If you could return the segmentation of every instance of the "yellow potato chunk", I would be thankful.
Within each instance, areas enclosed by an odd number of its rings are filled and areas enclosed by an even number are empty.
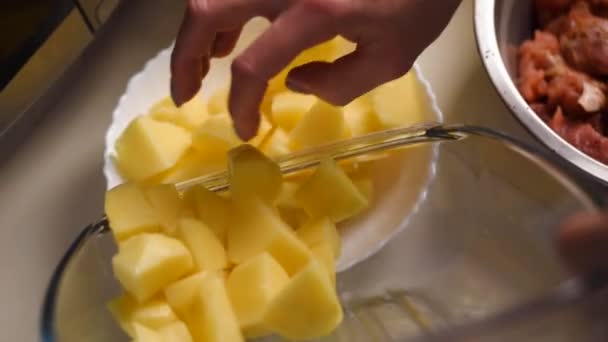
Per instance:
[[[336,281],[336,259],[335,255],[333,251],[333,247],[330,242],[325,241],[312,247],[311,251],[313,255],[320,264],[324,267],[331,282],[335,289]]]
[[[124,332],[131,337],[135,336],[133,325],[132,317],[132,313],[135,309],[137,305],[136,301],[128,296],[124,294],[114,298],[107,303],[107,307],[114,319],[119,325]]]
[[[149,115],[154,119],[159,121],[163,121],[172,122],[172,120],[178,113],[178,109],[175,105],[171,97],[168,96],[158,101],[151,107],[149,111]]]
[[[198,218],[211,229],[222,243],[225,243],[227,226],[230,214],[230,201],[216,193],[215,193],[200,185],[196,185],[187,190],[192,198]]]
[[[414,73],[413,71],[400,78],[382,85],[370,92],[372,104],[380,123],[383,128],[390,128],[413,125],[424,121],[425,112],[422,91]]]
[[[141,181],[167,170],[174,166],[191,144],[191,137],[189,132],[183,128],[170,123],[157,121],[148,117],[139,117],[131,122],[115,143],[116,154],[116,160],[120,169],[128,180]]]
[[[364,95],[354,100],[343,108],[344,116],[347,127],[350,129],[352,136],[359,136],[371,133],[381,129],[381,125],[376,114],[375,113],[368,95]]]
[[[262,116],[260,120],[260,124],[257,132],[255,137],[248,142],[249,144],[258,148],[265,144],[265,142],[269,139],[273,132],[273,126],[265,116]]]
[[[329,218],[323,217],[325,218],[316,219],[309,221],[297,230],[297,236],[311,248],[322,243],[327,243],[331,246],[333,255],[337,258],[341,253],[341,240],[340,235],[334,223]]]
[[[300,208],[278,207],[279,214],[282,219],[292,228],[296,229],[300,227],[307,222],[310,218],[304,209]]]
[[[317,261],[313,259],[308,266],[292,278],[279,294],[271,301],[264,315],[264,324],[284,338],[298,340],[319,338],[327,335],[339,325],[343,318],[343,312],[334,289],[323,266]]]
[[[295,200],[294,195],[300,184],[293,182],[284,182],[282,189],[276,204],[280,214],[281,218],[293,228],[299,227],[309,219],[309,217],[305,210],[301,208],[300,204]]]
[[[159,175],[158,179],[153,179],[151,183],[173,184],[221,171],[226,168],[226,159],[224,155],[202,155],[200,152],[190,149],[182,157],[173,167],[160,175]]]
[[[282,221],[278,213],[266,202],[261,199],[249,199],[251,200],[234,203],[231,215],[227,236],[227,249],[229,260],[237,265],[259,254],[267,249],[280,232],[292,229],[286,223]]]
[[[154,120],[169,122],[182,127],[191,131],[204,122],[208,116],[207,107],[198,94],[189,101],[185,103],[179,108],[177,108],[170,97],[166,97],[155,104],[150,111],[150,115]]]
[[[262,151],[268,156],[272,158],[275,158],[289,154],[291,151],[289,147],[289,135],[283,130],[279,128],[276,128],[261,146]]]
[[[140,304],[132,298],[124,294],[115,298],[108,303],[108,308],[114,317],[119,323],[125,332],[130,336],[135,336],[134,331],[133,324],[138,323],[153,329],[157,329],[169,323],[176,321],[177,317],[167,302],[161,299],[153,299],[147,302]]]
[[[229,173],[230,191],[233,201],[247,200],[252,197],[260,198],[269,202],[273,202],[278,196],[281,190],[282,184],[282,174],[278,165],[271,160],[258,150],[250,145],[244,144],[235,149],[231,150],[229,154]]]
[[[181,319],[187,319],[191,306],[194,300],[194,298],[202,284],[208,272],[199,272],[185,278],[177,281],[165,287],[164,292],[165,297],[170,306],[178,315]]]
[[[212,115],[220,114],[224,114],[229,112],[228,108],[228,104],[229,88],[222,88],[215,91],[210,97],[208,101],[208,113]]]
[[[352,217],[359,213],[368,206],[368,202],[357,188],[340,167],[339,168],[333,160],[324,160],[319,166],[310,178],[306,180],[296,192],[295,197],[302,206],[313,218],[328,217],[334,222],[340,222]]]
[[[194,131],[192,138],[192,143],[195,149],[196,149],[205,156],[212,155],[220,157],[224,157],[229,150],[241,144],[242,142],[236,134],[233,127],[231,118],[226,114],[212,116]]]
[[[116,240],[120,241],[139,233],[146,232],[156,232],[161,230],[161,222],[156,211],[146,197],[144,190],[139,186],[133,183],[125,183],[107,191],[105,198],[105,212],[108,218],[112,232]]]
[[[352,180],[354,184],[361,193],[367,200],[370,204],[373,198],[374,190],[374,186],[373,182],[370,178],[362,177],[356,177],[352,179]]]
[[[289,280],[289,276],[276,260],[269,253],[263,253],[236,266],[228,278],[226,285],[230,299],[245,337],[250,338],[254,338],[270,334],[270,332],[261,324],[262,316],[267,305]]]
[[[331,105],[319,100],[304,116],[294,129],[290,133],[290,144],[292,148],[297,149],[313,147],[335,141],[345,137],[347,128],[345,125],[343,111],[339,108]]]
[[[161,334],[154,330],[141,324],[135,323],[133,327],[134,334],[132,342],[164,342],[163,336]]]
[[[310,110],[317,100],[315,96],[311,95],[306,95],[287,91],[276,94],[273,98],[271,110],[273,122],[275,122],[279,127],[287,132],[291,131],[298,123],[306,113]]]
[[[194,299],[190,318],[188,324],[195,341],[214,342],[243,342],[244,339],[241,333],[238,320],[230,302],[225,286],[224,279],[221,275],[214,273],[208,273]]]
[[[182,203],[179,194],[173,184],[162,184],[146,187],[145,190],[145,194],[153,209],[155,210],[161,224],[164,232],[170,235],[174,234],[177,228],[177,223],[182,207]]]
[[[333,39],[308,49],[302,52],[284,69],[269,82],[267,93],[269,98],[276,93],[286,90],[285,83],[289,71],[295,67],[315,61],[327,61],[325,62],[333,61],[338,56],[339,48],[338,43],[339,45],[338,39]]]
[[[199,271],[215,271],[223,269],[227,267],[227,259],[225,250],[222,243],[211,229],[205,224],[198,220],[190,218],[184,218],[179,221],[178,234],[182,240],[189,249],[193,257],[195,263]]]
[[[158,330],[160,334],[163,338],[163,342],[193,342],[192,337],[185,323],[181,321],[175,321],[164,326]]]
[[[293,230],[289,229],[276,230],[276,234],[266,249],[281,265],[290,276],[295,274],[307,265],[312,257],[311,251],[305,243],[299,239]]]
[[[139,302],[141,303],[151,298],[169,284],[175,281],[193,269],[193,259],[185,245],[178,240],[162,234],[152,233],[143,233],[130,238],[120,243],[118,253],[112,258],[112,264],[115,276],[125,290]]]
[[[193,130],[203,123],[209,116],[206,105],[198,94],[189,101],[183,104],[179,109],[179,113],[174,122],[174,123],[187,129],[191,131]]]

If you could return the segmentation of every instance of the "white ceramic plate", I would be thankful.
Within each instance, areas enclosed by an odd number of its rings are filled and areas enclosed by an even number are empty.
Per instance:
[[[342,271],[363,260],[377,251],[393,236],[406,227],[411,217],[424,199],[426,190],[433,177],[436,152],[433,148],[414,149],[374,164],[372,172],[375,190],[373,207],[363,215],[341,227],[341,233],[343,240],[343,253],[337,264],[338,271]],[[147,62],[143,70],[130,79],[126,91],[120,99],[113,113],[113,120],[107,132],[104,159],[104,173],[109,189],[124,182],[114,163],[113,157],[115,153],[114,143],[126,127],[134,118],[147,112],[154,103],[169,94],[169,70],[171,46]],[[228,85],[231,60],[261,32],[268,25],[263,19],[255,19],[247,25],[233,53],[226,58],[213,60],[209,73],[203,82],[202,95],[204,99],[215,90]],[[433,105],[427,116],[429,121],[443,121],[429,86],[419,68],[415,66],[419,78],[425,86],[429,100]]]

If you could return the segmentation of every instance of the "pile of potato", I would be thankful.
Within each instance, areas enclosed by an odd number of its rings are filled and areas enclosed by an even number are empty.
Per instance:
[[[341,322],[343,313],[336,293],[335,263],[340,254],[340,237],[336,225],[357,215],[369,206],[373,190],[372,180],[361,169],[341,167],[332,160],[325,160],[311,173],[286,180],[272,159],[298,150],[376,131],[421,122],[424,115],[422,91],[413,73],[384,85],[343,107],[332,106],[312,96],[290,92],[283,86],[289,67],[271,81],[261,109],[263,116],[258,135],[246,144],[235,135],[227,108],[227,92],[221,89],[204,102],[199,96],[177,109],[168,97],[156,103],[148,114],[134,119],[116,142],[115,162],[127,182],[107,192],[105,208],[119,250],[113,259],[114,274],[125,292],[109,303],[110,310],[123,329],[135,341],[158,342],[229,342],[275,334],[294,340],[317,338],[331,333]],[[229,167],[229,192],[216,194],[202,186],[193,186],[181,194],[175,189],[175,183]],[[333,60],[345,51],[344,40],[336,39],[304,52],[289,68],[315,60]]]
[[[109,303],[110,309],[125,331],[137,341],[235,341],[277,333],[289,339],[306,339],[323,336],[331,332],[342,320],[342,312],[335,290],[335,262],[340,252],[340,237],[335,225],[358,214],[368,206],[369,200],[333,160],[325,160],[302,184],[285,183],[278,166],[251,145],[243,145],[230,152],[229,165],[230,183],[229,196],[212,192],[201,186],[193,187],[181,194],[170,184],[150,185],[126,183],[108,191],[106,198],[106,211],[113,234],[118,244],[118,252],[113,259],[114,274],[126,293]],[[290,213],[299,211],[308,218],[296,227],[290,226],[282,217],[283,211]]]

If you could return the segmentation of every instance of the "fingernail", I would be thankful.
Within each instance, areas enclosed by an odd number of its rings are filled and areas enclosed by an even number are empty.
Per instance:
[[[239,138],[245,142],[251,139],[255,136],[257,131],[257,127],[252,123],[247,122],[243,122],[243,120],[233,120],[233,126]]]
[[[177,108],[178,107],[179,107],[184,103],[183,99],[184,98],[179,95],[179,91],[175,88],[177,88],[174,81],[172,80],[171,79],[170,86],[170,90],[172,99]]]
[[[308,88],[304,83],[300,82],[296,79],[294,79],[290,77],[288,77],[286,81],[286,84],[287,88],[295,92],[305,94],[310,94],[310,90]]]

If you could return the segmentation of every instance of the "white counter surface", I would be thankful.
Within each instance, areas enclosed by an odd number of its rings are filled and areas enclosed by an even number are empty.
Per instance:
[[[102,213],[105,184],[102,174],[102,156],[105,132],[110,120],[111,112],[123,91],[130,76],[142,68],[143,64],[159,50],[169,45],[176,32],[182,11],[182,1],[166,0],[129,0],[112,19],[96,41],[76,65],[76,76],[42,121],[11,159],[0,165],[0,179],[2,183],[0,194],[0,267],[4,273],[0,287],[0,341],[35,341],[39,339],[38,332],[40,311],[44,292],[52,272],[68,245],[82,227],[100,217]],[[472,0],[465,0],[446,32],[421,58],[421,64],[431,82],[448,122],[474,123],[494,127],[521,137],[528,135],[511,116],[498,98],[483,69],[476,48],[473,31]]]

